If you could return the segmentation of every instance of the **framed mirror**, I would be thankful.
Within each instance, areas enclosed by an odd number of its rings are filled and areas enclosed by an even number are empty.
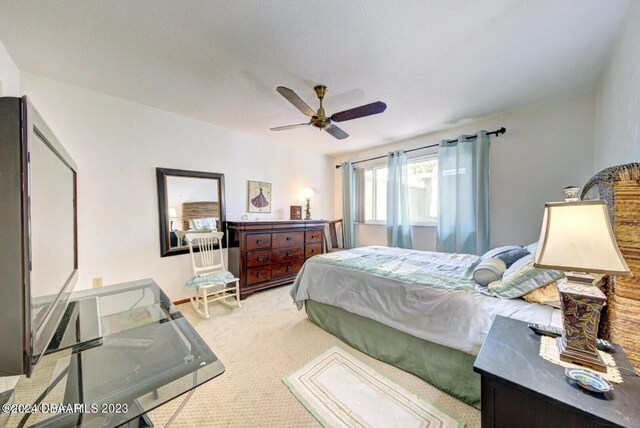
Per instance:
[[[213,230],[224,231],[225,217],[224,174],[161,168],[156,168],[159,210],[160,248],[162,257],[188,253],[188,244],[185,237],[186,233],[208,232]],[[222,246],[226,245],[226,234],[223,239]]]

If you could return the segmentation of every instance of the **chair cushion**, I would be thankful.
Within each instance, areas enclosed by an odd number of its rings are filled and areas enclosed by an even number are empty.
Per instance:
[[[193,277],[186,281],[186,286],[191,288],[207,286],[216,285],[224,285],[228,283],[233,282],[235,279],[234,275],[230,272],[226,271],[217,271],[206,274],[193,276]]]

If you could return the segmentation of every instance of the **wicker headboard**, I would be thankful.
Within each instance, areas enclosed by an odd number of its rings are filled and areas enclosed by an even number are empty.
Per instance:
[[[632,277],[608,277],[603,290],[607,296],[607,305],[603,311],[600,328],[604,337],[622,346],[633,365],[640,370],[640,163],[631,163],[605,169],[590,179],[582,191],[582,199],[603,199],[607,204],[612,227],[619,247],[633,275]]]
[[[201,202],[184,202],[182,205],[182,214],[183,230],[189,230],[189,220],[214,217],[220,219],[219,202],[203,201]]]

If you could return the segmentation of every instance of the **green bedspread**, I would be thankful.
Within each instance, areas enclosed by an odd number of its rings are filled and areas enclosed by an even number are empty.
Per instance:
[[[476,287],[472,276],[473,270],[480,261],[480,257],[466,254],[451,254],[432,252],[399,250],[394,248],[373,246],[353,249],[348,251],[325,254],[308,260],[307,264],[326,264],[358,270],[404,282],[423,285],[442,290],[456,291],[461,290],[473,291]]]

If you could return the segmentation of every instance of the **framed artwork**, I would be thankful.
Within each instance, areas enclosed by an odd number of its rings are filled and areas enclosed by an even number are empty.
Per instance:
[[[302,220],[302,206],[290,206],[290,220]]]
[[[272,187],[271,183],[248,180],[248,213],[271,213]]]

